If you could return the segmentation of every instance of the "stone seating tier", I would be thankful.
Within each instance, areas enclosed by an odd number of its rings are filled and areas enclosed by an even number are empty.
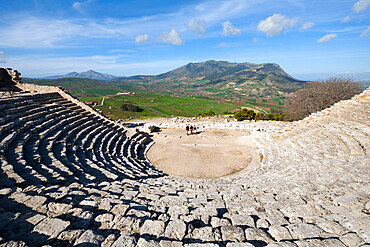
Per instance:
[[[22,84],[17,86],[30,92],[0,99],[0,245],[9,246],[97,246],[303,246],[362,246],[370,242],[370,208],[368,183],[369,179],[369,106],[370,90],[298,122],[288,123],[238,123],[237,128],[249,130],[254,136],[258,149],[254,159],[261,160],[261,166],[254,170],[245,170],[230,176],[212,180],[183,178],[165,174],[154,167],[146,158],[145,153],[153,143],[147,133],[139,132],[130,136],[124,127],[104,117],[58,88]],[[209,128],[228,129],[229,125],[213,125]]]

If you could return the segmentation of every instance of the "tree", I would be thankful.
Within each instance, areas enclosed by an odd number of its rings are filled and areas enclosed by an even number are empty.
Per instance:
[[[214,111],[210,110],[202,113],[199,113],[195,116],[200,117],[206,117],[215,116],[216,114]]]
[[[234,118],[238,120],[236,121],[250,120],[254,119],[256,114],[255,113],[253,110],[243,109],[239,111],[238,111],[234,114]]]
[[[137,112],[141,112],[142,110],[141,108],[135,105],[131,104],[123,104],[120,106],[121,110],[126,111]]]
[[[342,100],[346,100],[351,98],[362,91],[362,89],[359,82],[355,81],[352,79],[341,77],[332,77],[332,78],[322,81],[311,83],[307,83],[304,88],[296,92],[295,92],[294,96],[289,99],[287,103],[288,115],[290,120],[302,119],[307,116],[313,113],[320,111],[329,107]]]
[[[258,112],[255,117],[255,120],[263,120],[265,118],[265,114],[261,112]]]

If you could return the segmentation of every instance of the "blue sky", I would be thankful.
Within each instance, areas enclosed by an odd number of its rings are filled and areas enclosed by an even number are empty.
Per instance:
[[[191,62],[198,62],[212,59],[234,62],[251,62],[256,63],[275,62],[290,74],[300,79],[322,79],[329,76],[341,74],[354,76],[366,74],[370,75],[370,0],[319,0],[208,0],[200,1],[188,0],[184,1],[172,0],[103,1],[95,0],[56,0],[10,1],[0,0],[0,67],[11,67],[19,70],[23,76],[36,77],[67,73],[73,71],[82,72],[90,69],[114,75],[159,74]]]

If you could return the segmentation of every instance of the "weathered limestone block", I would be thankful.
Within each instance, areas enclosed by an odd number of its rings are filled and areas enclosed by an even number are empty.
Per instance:
[[[282,226],[271,226],[268,231],[269,234],[277,241],[285,240],[289,240],[293,238],[292,237],[287,228],[286,228]]]
[[[85,231],[80,229],[78,230],[70,230],[64,231],[57,237],[58,239],[64,241],[68,241],[70,245],[71,244],[78,238],[80,237],[80,235]]]
[[[304,223],[300,223],[300,224],[293,225],[289,225],[287,226],[293,238],[302,240],[305,239],[314,238],[318,238],[323,237],[323,231],[319,228],[313,225]]]
[[[312,213],[316,211],[310,206],[306,204],[298,204],[300,205],[296,205],[289,207],[284,207],[279,210],[285,215],[285,216],[290,218],[293,217],[307,217],[312,216]]]
[[[266,243],[268,243],[272,242],[272,240],[263,230],[256,228],[249,228],[245,229],[245,236],[246,240],[255,240],[262,241]]]
[[[189,214],[189,210],[187,206],[177,205],[169,207],[167,214],[173,219],[177,219],[180,215],[185,215]]]
[[[106,214],[101,214],[96,217],[95,220],[99,226],[99,229],[107,229],[111,228],[114,224],[113,220],[114,216],[115,215],[108,213],[104,213]]]
[[[160,247],[160,246],[159,242],[153,241],[155,240],[148,240],[144,238],[140,238],[137,243],[136,247]]]
[[[216,228],[222,226],[227,226],[231,225],[230,221],[228,219],[222,218],[223,219],[216,217],[212,217],[210,223],[213,228]]]
[[[116,238],[115,234],[109,234],[101,244],[101,247],[111,247],[114,242],[115,242]]]
[[[140,232],[140,219],[139,219],[132,217],[126,217],[116,216],[114,220],[115,225],[112,228],[112,229],[116,229],[122,231],[127,231]]]
[[[203,227],[199,228],[195,228],[192,233],[185,237],[193,241],[200,241],[198,240],[205,241],[215,241],[215,238],[212,229],[212,227]]]
[[[118,204],[116,205],[111,209],[111,213],[113,213],[115,215],[124,215],[129,207],[128,205],[122,204]]]
[[[183,245],[183,243],[179,241],[173,241],[165,240],[161,240],[160,242],[160,246],[163,247],[182,247]]]
[[[370,232],[364,229],[364,230],[357,233],[365,242],[370,243]]]
[[[48,213],[47,213],[49,217],[56,217],[61,215],[66,214],[72,209],[72,205],[63,203],[58,203],[52,202],[47,205],[48,211]]]
[[[341,225],[352,231],[359,232],[361,232],[365,230],[370,228],[370,217],[366,216],[363,217],[354,219],[350,219],[341,223]],[[365,238],[364,240],[366,240]]]
[[[84,209],[88,210],[92,208],[95,208],[97,205],[97,201],[96,201],[92,199],[88,198],[89,199],[86,199],[80,202],[79,205],[82,209]]]
[[[270,209],[272,210],[267,210],[268,217],[265,219],[272,225],[288,225],[289,223],[284,217],[283,213],[275,209]]]
[[[157,236],[158,237],[162,235],[164,231],[165,226],[164,222],[156,220],[146,220],[141,228],[140,233],[142,235],[146,234],[151,235]]]
[[[22,215],[23,220],[24,218],[25,220],[25,221],[33,225],[36,225],[44,219],[47,217],[45,216],[44,215],[32,212],[29,213],[24,215]]]
[[[241,242],[245,240],[244,232],[242,228],[235,226],[222,226],[221,228],[222,240],[225,241],[230,241]]]
[[[146,211],[145,212],[146,208],[141,209],[143,210],[138,210],[133,208],[129,210],[126,214],[126,216],[134,217],[137,218],[141,218],[143,220],[150,218],[151,214],[150,212]]]
[[[362,239],[354,233],[347,233],[339,238],[345,245],[350,246],[359,246],[364,243],[364,240]]]
[[[167,214],[161,214],[158,216],[158,220],[165,222],[167,222],[171,219],[170,218]]]
[[[339,236],[344,234],[344,233],[348,232],[348,230],[344,228],[344,227],[337,223],[333,221],[322,221],[317,223],[317,226],[329,233],[333,233]]]
[[[104,241],[104,237],[96,233],[91,230],[86,230],[76,241],[74,245],[77,246],[81,245],[82,246],[94,246],[94,245],[98,246]]]
[[[55,238],[64,230],[70,225],[70,222],[61,220],[62,219],[54,218],[44,218],[46,219],[42,220],[39,224],[35,226],[33,231],[44,235],[49,236],[49,238]]]
[[[125,236],[127,235],[123,234],[112,244],[112,247],[134,247],[136,245],[136,241],[134,237],[130,236]]]
[[[186,233],[186,224],[181,220],[173,220],[169,222],[165,230],[164,236],[168,238],[173,239],[182,240]]]
[[[25,201],[24,204],[25,205],[30,208],[34,210],[35,211],[42,213],[46,213],[46,210],[43,206],[47,199],[46,197],[40,196],[33,196],[28,199],[30,200]]]
[[[264,219],[261,218],[257,220],[256,225],[257,228],[268,228],[270,226],[268,222]]]
[[[0,189],[0,196],[5,196],[10,194],[15,191],[13,190],[15,189],[9,188],[2,188],[4,189]]]
[[[219,215],[218,214],[217,209],[214,207],[199,207],[195,209],[191,212],[192,215],[200,217],[207,225],[210,218],[210,217]]]
[[[111,198],[103,198],[98,204],[98,209],[107,211],[111,211],[110,210],[112,207],[111,202],[114,200]]]
[[[231,217],[231,219],[232,225],[237,226],[244,226],[255,227],[254,219],[249,215],[244,214],[240,215],[236,214],[233,214]]]

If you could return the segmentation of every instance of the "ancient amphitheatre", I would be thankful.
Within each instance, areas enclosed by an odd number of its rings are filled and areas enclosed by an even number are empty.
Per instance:
[[[252,123],[208,123],[202,128],[204,132],[191,141],[179,143],[190,145],[197,143],[207,147],[211,144],[209,135],[207,141],[199,142],[204,135],[213,131],[228,131],[233,141],[238,135],[234,132],[239,131],[245,134],[248,145],[220,142],[220,146],[233,146],[233,151],[248,147],[248,160],[252,165],[233,174],[213,179],[190,178],[183,176],[170,175],[156,168],[147,158],[147,151],[155,148],[154,139],[179,137],[178,133],[171,134],[170,129],[183,128],[183,122],[162,122],[161,127],[166,130],[154,137],[144,132],[131,132],[120,124],[106,118],[57,87],[39,86],[21,83],[16,72],[9,69],[2,69],[2,91],[0,102],[1,125],[0,140],[1,149],[0,192],[0,246],[238,246],[364,246],[370,243],[369,156],[370,90],[297,122],[287,123],[256,122]]]

